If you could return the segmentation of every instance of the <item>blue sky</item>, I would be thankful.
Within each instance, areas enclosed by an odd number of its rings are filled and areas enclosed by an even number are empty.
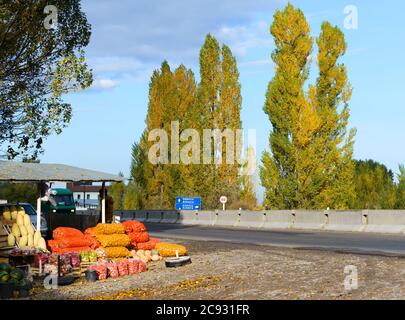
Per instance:
[[[173,67],[183,63],[198,75],[198,52],[208,31],[230,46],[237,58],[241,77],[243,101],[242,118],[244,129],[257,129],[257,158],[268,146],[270,122],[262,110],[267,85],[275,73],[269,57],[274,47],[269,30],[276,8],[283,8],[287,1],[257,0],[173,0],[169,1],[163,0],[84,0],[83,7],[93,28],[92,40],[87,50],[87,57],[96,79],[93,87],[85,92],[67,95],[66,100],[72,103],[74,110],[72,122],[61,135],[50,137],[45,144],[45,153],[40,159],[44,162],[58,162],[115,173],[121,171],[129,175],[131,145],[138,140],[145,126],[149,80],[152,72],[166,58]],[[350,104],[351,112],[350,126],[357,128],[355,159],[372,159],[383,163],[397,173],[399,163],[405,163],[405,130],[403,126],[405,115],[404,97],[405,87],[404,75],[405,71],[405,29],[403,25],[405,2],[393,0],[383,2],[366,0],[325,1],[321,0],[290,1],[304,11],[311,26],[311,34],[318,35],[322,21],[327,20],[343,29],[348,43],[348,52],[342,61],[347,66],[354,93]],[[358,10],[359,25],[357,30],[344,30],[344,8],[348,5],[355,5]],[[312,70],[310,82],[315,81],[317,68]]]

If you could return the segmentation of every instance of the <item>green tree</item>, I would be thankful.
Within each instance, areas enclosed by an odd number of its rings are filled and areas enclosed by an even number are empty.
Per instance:
[[[113,199],[114,206],[113,210],[122,210],[124,206],[125,188],[125,184],[116,182],[112,183],[111,187],[109,189],[109,193],[110,195]],[[119,174],[120,177],[124,177],[123,173],[121,171]]]
[[[398,174],[398,178],[397,197],[397,203],[396,208],[399,209],[405,209],[405,167],[404,165],[400,165],[399,168],[400,173]]]
[[[156,129],[163,129],[167,136],[169,143],[173,144],[172,138],[177,139],[182,132],[189,127],[194,106],[196,85],[193,72],[182,65],[172,72],[168,63],[164,62],[160,70],[155,71],[151,79],[149,95],[149,103],[145,131],[140,142],[134,145],[132,155],[132,165],[131,174],[137,186],[144,189],[142,203],[145,208],[158,209],[173,208],[175,197],[193,190],[191,175],[188,167],[180,163],[179,159],[175,160],[184,143],[179,143],[179,150],[172,150],[170,146],[167,152],[167,159],[171,163],[161,163],[153,164],[149,161],[148,154],[155,141],[148,141],[150,133]],[[175,121],[178,125],[177,130],[171,125]]]
[[[353,128],[347,136],[347,129],[350,112],[348,104],[352,94],[352,90],[348,80],[346,67],[337,61],[345,54],[347,47],[343,32],[338,28],[325,21],[322,25],[322,30],[317,42],[319,50],[318,57],[319,75],[316,85],[316,99],[315,106],[320,119],[320,126],[317,130],[315,140],[319,149],[316,153],[322,158],[318,162],[321,166],[320,174],[316,174],[316,180],[319,186],[319,191],[314,200],[315,207],[321,208],[330,207],[336,209],[347,209],[353,200],[354,192],[353,176],[354,172],[354,164],[352,160],[354,137],[356,132]],[[342,112],[338,111],[343,103]]]
[[[62,101],[62,95],[73,90],[85,89],[92,84],[92,74],[87,68],[84,58],[83,48],[88,45],[90,37],[90,26],[81,8],[79,0],[56,0],[51,3],[57,8],[58,23],[57,28],[49,29],[45,28],[44,21],[47,16],[43,10],[49,3],[44,0],[29,0],[25,1],[0,1],[0,153],[10,158],[36,158],[41,151],[44,138],[54,133],[59,134],[70,121],[72,114],[71,104]]]
[[[36,206],[36,202],[38,197],[37,185],[32,183],[0,183],[0,200],[6,200],[10,203],[23,202],[33,204],[31,205]]]
[[[276,49],[271,56],[276,66],[276,73],[268,88],[264,110],[268,115],[272,125],[270,140],[271,153],[264,151],[260,173],[262,183],[265,188],[265,200],[264,204],[267,208],[288,209],[332,208],[337,209],[347,209],[354,196],[354,188],[352,180],[354,166],[352,161],[354,130],[347,134],[349,114],[348,102],[351,96],[351,90],[344,65],[338,63],[339,58],[345,54],[346,46],[343,33],[336,27],[331,26],[328,22],[323,23],[321,33],[317,40],[319,50],[318,55],[319,76],[315,86],[310,86],[306,95],[303,88],[308,78],[313,41],[310,35],[310,28],[302,11],[289,4],[283,11],[277,11],[274,17],[271,33],[275,39]],[[338,111],[343,103],[343,111]]]
[[[394,181],[394,175],[392,171],[387,169],[387,167],[379,163],[372,160],[367,160],[365,161],[356,161],[355,173],[354,180],[356,197],[352,206],[353,209],[394,209],[396,202],[396,187]]]
[[[303,87],[308,77],[309,57],[312,49],[313,41],[310,35],[310,29],[303,12],[290,4],[282,11],[278,10],[274,16],[274,21],[271,27],[271,33],[274,37],[276,49],[271,56],[276,66],[276,73],[274,79],[269,83],[264,110],[269,117],[272,127],[270,139],[271,154],[264,151],[260,173],[262,184],[265,188],[265,198],[264,205],[268,208],[300,208],[304,205],[301,192],[305,190],[301,186],[305,181],[305,177],[300,176],[303,170],[312,165],[311,161],[302,162],[301,154],[308,150],[304,148],[311,142],[312,135],[319,123],[314,112],[307,103]],[[304,121],[301,117],[308,118]]]
[[[242,188],[241,189],[239,207],[243,209],[249,210],[253,210],[257,207],[257,203],[256,190],[255,185],[253,168],[249,167],[250,163],[254,163],[254,160],[256,156],[253,148],[247,148],[247,155],[245,160],[242,166],[241,178],[241,184]]]
[[[125,193],[123,206],[124,210],[138,210],[144,208],[144,196],[143,192],[136,183],[132,182],[130,182],[127,187]]]
[[[239,73],[236,60],[229,47],[223,44],[222,49],[217,40],[208,33],[200,52],[200,72],[201,80],[198,87],[196,115],[195,122],[199,124],[198,128],[202,138],[204,129],[218,129],[222,132],[227,129],[232,130],[233,141],[229,141],[223,136],[221,150],[219,144],[215,144],[215,139],[211,138],[211,163],[195,166],[193,176],[199,181],[194,183],[198,195],[202,196],[204,207],[212,209],[219,207],[219,199],[223,194],[228,197],[230,204],[238,199],[240,195],[240,185],[239,174],[240,166],[237,162],[240,158],[240,148],[234,148],[233,152],[234,164],[226,164],[227,150],[227,144],[231,143],[236,144],[236,130],[242,127],[240,115],[242,101],[241,94],[241,88],[239,80]],[[203,144],[200,149],[203,150]]]

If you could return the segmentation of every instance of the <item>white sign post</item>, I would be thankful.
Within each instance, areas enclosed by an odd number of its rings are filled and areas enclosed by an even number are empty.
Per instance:
[[[225,196],[221,196],[220,199],[221,204],[222,202],[223,207],[223,211],[225,211],[225,205],[227,202],[227,197]]]

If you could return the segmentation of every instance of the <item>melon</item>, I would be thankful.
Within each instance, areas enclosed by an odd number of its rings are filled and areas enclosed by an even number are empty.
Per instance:
[[[26,226],[26,227],[28,234],[32,235],[33,236],[35,232],[33,227],[31,223],[30,225]]]
[[[38,248],[42,250],[46,251],[47,249],[46,243],[44,238],[41,237],[38,243]]]
[[[11,208],[10,206],[10,211],[12,218],[12,220],[16,220],[18,213],[17,209],[13,206]]]
[[[24,213],[23,219],[25,228],[26,227],[27,227],[31,225],[31,221],[29,215],[25,214]]]
[[[34,246],[37,247],[39,246],[39,242],[41,238],[41,232],[38,230],[37,230],[34,235]]]
[[[8,246],[15,246],[16,241],[15,237],[11,232],[8,236],[7,240],[8,242]]]
[[[33,236],[32,234],[28,234],[28,241],[27,243],[28,247],[33,247],[34,245],[34,241]]]
[[[24,226],[24,219],[22,215],[17,215],[17,222],[18,226]]]
[[[20,237],[21,235],[20,229],[18,225],[15,222],[12,226],[12,232],[15,237]]]
[[[19,225],[20,232],[22,236],[27,236],[28,234],[28,232],[24,225]]]
[[[23,247],[27,246],[28,242],[28,240],[27,236],[22,236],[19,242],[19,246],[22,247]]]
[[[12,220],[12,216],[9,209],[6,207],[3,212],[3,216],[5,220],[11,221]]]

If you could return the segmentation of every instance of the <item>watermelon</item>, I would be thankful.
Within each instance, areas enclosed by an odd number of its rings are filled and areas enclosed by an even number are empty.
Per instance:
[[[9,278],[8,283],[13,284],[13,285],[18,286],[19,285],[19,281],[18,280],[13,278]]]
[[[10,273],[12,269],[10,265],[6,263],[0,263],[0,271],[7,271],[5,272]]]
[[[20,269],[16,269],[14,270],[10,273],[10,277],[13,279],[16,279],[18,281],[22,280],[24,277],[24,272]]]
[[[0,278],[0,283],[4,283],[8,282],[8,281],[10,278],[8,273],[4,273]]]
[[[24,278],[25,279],[22,279],[19,283],[19,287],[26,290],[31,290],[32,288],[32,283],[28,280]]]

